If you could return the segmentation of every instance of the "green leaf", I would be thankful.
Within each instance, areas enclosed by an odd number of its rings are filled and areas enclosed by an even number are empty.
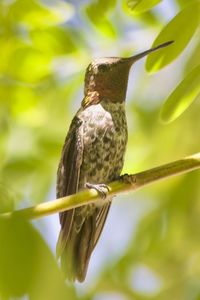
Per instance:
[[[91,22],[95,23],[93,24],[101,22],[104,17],[105,19],[105,17],[108,12],[113,10],[116,3],[116,0],[104,1],[106,0],[98,0],[100,1],[93,2],[86,6],[85,9],[87,15]]]
[[[99,32],[106,36],[111,37],[115,37],[116,34],[114,28],[112,24],[107,17],[107,14],[111,11],[112,11],[116,3],[116,0],[111,0],[107,1],[103,0],[99,0],[99,1],[93,3],[93,2],[85,7],[85,11],[87,16],[91,22],[96,28]]]
[[[166,101],[162,109],[161,114],[161,120],[166,123],[172,122],[174,120],[182,114],[196,98],[200,92],[200,65],[199,65],[190,72],[186,77],[177,87],[172,93]]]
[[[197,66],[199,65],[200,59],[200,37],[198,41],[197,39],[197,42],[196,47],[193,48],[191,54],[186,63],[184,67],[184,70],[188,73]]]
[[[116,2],[118,1],[114,0],[99,0],[98,1],[97,0],[98,6],[101,10],[102,11],[107,12],[109,10],[115,9],[113,8],[116,6]]]
[[[11,191],[10,187],[7,186],[1,182],[0,183],[0,213],[6,212],[8,211],[12,211],[14,208],[14,196]]]
[[[48,56],[44,54],[40,51],[31,47],[27,46],[22,46],[16,50],[10,58],[10,64],[7,66],[6,75],[8,75],[15,79],[33,83],[38,81],[40,80],[51,73],[51,68],[50,64],[51,60]]]
[[[122,2],[122,9],[125,14],[133,19],[134,22],[138,22],[138,21],[146,26],[159,26],[161,22],[160,21],[159,17],[154,11],[150,10],[140,14],[136,14],[135,11],[128,7],[127,2],[128,1],[124,0]]]
[[[174,17],[163,29],[155,40],[152,47],[167,41],[174,40],[174,43],[168,47],[157,52],[150,54],[147,58],[146,63],[146,67],[147,71],[152,72],[158,71],[170,63],[182,52],[189,42],[194,34],[199,24],[200,8],[200,2],[192,2],[194,3],[189,5]]]
[[[68,31],[66,28],[58,27],[59,26],[55,27],[50,27],[46,29],[41,30],[39,29],[32,31],[30,34],[34,47],[41,51],[42,52],[48,55],[54,56],[65,55],[69,53],[71,53],[76,50],[76,46],[74,41],[73,38],[73,32]]]
[[[74,13],[73,8],[70,4],[62,1],[57,0],[55,4],[47,6],[36,0],[22,1],[24,0],[16,0],[10,7],[8,17],[10,21],[16,24],[16,22],[23,23],[31,27],[41,27],[53,25],[60,23],[66,22]]]
[[[163,0],[147,0],[149,1],[145,0],[128,0],[127,3],[128,8],[134,13],[137,14],[143,13],[149,10],[156,5],[162,1]]]
[[[188,0],[176,0],[177,4],[182,8],[187,5],[188,5]]]
[[[21,296],[25,294],[29,295],[28,299],[37,300],[47,299],[51,300],[58,299],[62,300],[67,299],[76,299],[73,294],[71,288],[66,286],[52,253],[49,248],[35,228],[25,220],[16,217],[6,219],[0,218],[0,245],[1,243],[0,252],[0,295],[4,294],[6,300],[10,296]]]

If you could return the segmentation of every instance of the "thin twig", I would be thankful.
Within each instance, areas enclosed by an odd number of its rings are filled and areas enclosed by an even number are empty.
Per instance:
[[[119,180],[109,183],[108,199],[113,197],[113,196],[131,191],[134,191],[147,185],[157,181],[188,172],[196,169],[200,169],[200,153],[196,154],[188,157],[151,169],[135,174],[129,175],[127,177],[131,183],[126,182]],[[100,195],[94,190],[84,189],[86,190],[81,191],[76,194],[68,196],[51,201],[39,204],[35,206],[11,212],[0,214],[0,217],[7,218],[14,216],[22,216],[28,219],[33,219],[43,217],[51,214],[60,212],[74,208],[94,202],[100,199]]]

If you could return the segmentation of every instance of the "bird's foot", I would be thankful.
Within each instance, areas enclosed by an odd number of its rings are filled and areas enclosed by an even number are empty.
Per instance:
[[[132,185],[136,183],[136,177],[134,175],[130,175],[126,173],[122,175],[121,175],[119,179],[120,180],[124,183],[131,184],[132,184]]]
[[[107,193],[108,193],[110,189],[109,188],[106,184],[96,184],[86,183],[85,186],[86,188],[91,189],[95,189],[100,195],[102,199],[106,199],[107,195]]]

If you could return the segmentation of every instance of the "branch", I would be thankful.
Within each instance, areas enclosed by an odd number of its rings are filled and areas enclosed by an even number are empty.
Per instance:
[[[157,181],[181,174],[189,172],[196,169],[200,169],[200,153],[196,154],[164,165],[151,169],[135,174],[125,176],[127,183],[122,180],[113,181],[109,185],[108,199],[116,195],[131,191],[134,191],[147,185]],[[42,203],[32,207],[19,210],[13,212],[9,212],[1,214],[0,213],[0,217],[7,218],[14,216],[20,216],[24,217],[28,219],[33,219],[64,211],[94,202],[100,199],[100,195],[96,191],[92,189],[90,190],[86,189],[76,194],[57,199],[49,202]]]

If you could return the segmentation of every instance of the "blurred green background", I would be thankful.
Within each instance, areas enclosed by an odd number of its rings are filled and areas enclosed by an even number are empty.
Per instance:
[[[126,56],[150,48],[153,42],[175,41],[172,48],[147,58],[146,69],[144,60],[137,63],[131,70],[126,104],[129,130],[129,139],[124,168],[124,172],[136,172],[198,152],[200,140],[200,38],[199,31],[200,1],[176,0],[132,0],[127,1],[107,0],[90,1],[10,0],[1,0],[0,7],[0,212],[29,206],[55,198],[56,173],[63,142],[73,115],[79,107],[83,96],[84,73],[87,66],[93,58],[103,56]],[[33,300],[56,299],[87,299],[102,300],[149,299],[200,300],[200,173],[197,171],[192,173],[149,186],[139,192],[115,199],[101,239],[92,257],[87,278],[85,284],[65,284],[55,259],[55,246],[59,227],[57,215],[30,223],[15,218],[10,220],[0,220],[0,299],[29,299]],[[169,96],[176,89],[175,95]]]

